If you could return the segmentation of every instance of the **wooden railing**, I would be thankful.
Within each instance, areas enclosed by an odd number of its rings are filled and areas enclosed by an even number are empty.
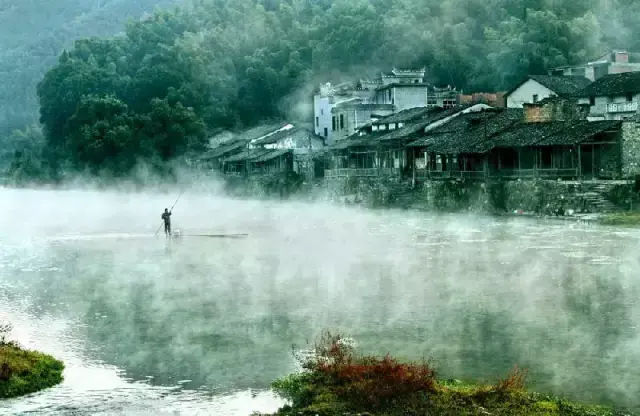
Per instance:
[[[430,171],[420,170],[416,172],[416,177],[420,179],[435,179],[433,180],[442,179],[468,179],[481,180],[486,178],[486,173],[483,171]]]
[[[492,171],[489,173],[489,177],[497,177],[511,179],[542,178],[573,178],[578,177],[578,168],[565,168],[563,169],[503,169],[496,171]]]
[[[578,177],[578,168],[571,168],[567,169],[504,169],[497,171],[438,171],[416,170],[416,179],[461,179],[482,180],[490,178],[519,179],[548,178],[571,178]]]
[[[357,177],[368,177],[389,176],[400,175],[400,169],[390,168],[364,168],[360,169],[354,168],[344,168],[342,169],[329,169],[325,170],[325,178],[331,179],[332,178]]]

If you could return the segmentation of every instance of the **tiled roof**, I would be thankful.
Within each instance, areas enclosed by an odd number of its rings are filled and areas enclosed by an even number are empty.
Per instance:
[[[256,148],[241,152],[235,155],[229,157],[223,160],[223,162],[227,163],[242,162],[240,161],[250,160],[267,154],[273,151],[270,149]]]
[[[268,134],[276,131],[286,126],[288,123],[284,121],[277,122],[261,125],[244,131],[239,133],[235,138],[239,140],[254,140],[262,137]]]
[[[224,143],[216,147],[197,157],[197,159],[204,160],[208,160],[218,158],[230,153],[246,147],[249,141],[247,140],[239,140],[233,139],[232,141]]]
[[[437,112],[442,110],[440,109],[431,108],[423,107],[416,107],[401,111],[372,122],[369,124],[385,124],[392,123],[405,122],[413,120],[422,117],[431,112]]]
[[[415,111],[414,115],[419,113],[421,116],[415,116],[412,121],[407,123],[401,128],[390,130],[378,131],[363,135],[353,134],[346,139],[338,142],[331,146],[329,150],[341,150],[352,147],[360,147],[376,145],[387,143],[397,140],[408,140],[431,124],[462,111],[471,106],[459,106],[446,109],[439,108],[422,109],[427,111]]]
[[[325,139],[306,129],[297,127],[292,127],[292,128],[280,131],[258,140],[253,143],[255,145],[264,145],[276,143],[283,139],[290,138],[290,137],[296,140],[306,139],[311,136],[324,141]]]
[[[508,96],[527,81],[531,79],[550,89],[552,91],[558,95],[563,96],[577,96],[586,87],[590,84],[590,80],[581,76],[547,75],[530,75],[511,90],[504,95]]]
[[[257,157],[250,160],[252,163],[265,162],[276,158],[291,152],[293,151],[289,149],[274,149],[276,150],[271,150],[270,152]]]
[[[249,150],[248,152],[242,152],[238,154],[232,156],[224,160],[225,163],[234,163],[246,161],[252,162],[254,163],[267,161],[272,159],[283,155],[292,151],[293,150],[287,149],[272,149],[257,148]]]
[[[342,140],[337,142],[331,146],[329,150],[342,150],[353,147],[358,147],[370,145],[376,142],[369,136],[359,136],[358,138],[354,138]]]
[[[628,73],[610,74],[600,78],[586,87],[579,95],[583,97],[608,96],[617,96],[624,95],[628,93],[636,93],[640,92],[640,72],[626,72]]]
[[[570,96],[575,95],[591,83],[590,80],[582,76],[565,76],[543,75],[532,75],[531,78],[553,91],[559,95],[566,95]]]
[[[601,133],[613,129],[619,128],[621,121],[598,121],[576,120],[574,121],[557,121],[538,123],[522,123],[495,136],[481,149],[476,149],[480,152],[485,152],[495,148],[535,146],[543,147],[548,146],[567,146],[582,143]]]
[[[387,133],[378,139],[380,142],[391,141],[401,139],[410,138],[417,133],[421,132],[426,127],[436,122],[446,118],[464,110],[464,107],[454,107],[446,109],[441,109],[438,111],[428,113],[423,117],[406,124],[404,127]]]
[[[459,153],[472,152],[472,149],[499,132],[512,126],[520,121],[523,115],[523,109],[492,109],[462,114],[444,124],[429,131],[428,135],[409,144],[410,147],[428,147],[430,151],[441,153]]]

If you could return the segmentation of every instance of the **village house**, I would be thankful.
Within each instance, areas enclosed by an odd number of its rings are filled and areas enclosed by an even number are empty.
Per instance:
[[[507,108],[522,108],[524,103],[535,103],[549,97],[557,96],[562,97],[569,98],[573,97],[577,100],[579,94],[591,81],[583,76],[543,75],[530,75],[505,94],[506,104]]]
[[[318,93],[314,95],[314,133],[325,138],[329,144],[333,141],[333,133],[336,129],[332,127],[332,109],[341,103],[355,100],[359,102],[366,102],[370,101],[371,93],[365,90],[359,89],[348,83],[344,83],[333,86],[330,82],[320,86]]]
[[[336,87],[326,84],[320,87],[319,93],[314,96],[314,117],[315,133],[328,138],[328,145],[338,140],[342,140],[352,134],[360,127],[368,123],[372,117],[383,117],[396,112],[418,107],[450,107],[456,105],[458,92],[452,87],[439,88],[425,81],[425,69],[415,70],[411,69],[403,70],[393,68],[391,72],[381,73],[379,77],[373,80],[361,79],[353,88],[348,84],[342,84]]]
[[[324,152],[326,145],[326,139],[316,134],[308,128],[296,126],[290,124],[275,133],[251,142],[250,148],[261,148],[267,150],[276,150],[280,153],[289,152],[292,154],[292,171],[304,176],[307,181],[324,177]],[[273,156],[279,153],[270,153]]]
[[[394,68],[390,73],[382,73],[380,77],[380,84],[376,83],[375,94],[372,101],[378,104],[389,104],[394,105],[396,111],[401,111],[412,108],[419,107],[440,107],[447,108],[457,105],[457,91],[449,86],[442,88],[435,87],[425,81],[426,69],[418,70],[399,70]],[[368,85],[361,82],[361,85]]]
[[[245,146],[240,150],[226,156],[221,160],[220,167],[223,173],[228,176],[253,177],[263,175],[282,174],[290,172],[294,172],[304,176],[308,181],[324,174],[323,155],[326,140],[309,129],[286,123],[276,124],[251,130],[241,135]],[[225,145],[221,145],[218,149],[214,149],[209,152],[218,154],[223,150]]]
[[[283,127],[287,123],[281,122],[267,124],[252,128],[238,134],[226,132],[225,133],[216,135],[210,139],[210,149],[204,153],[195,157],[190,161],[193,168],[201,172],[209,173],[222,171],[222,161],[226,158],[233,156],[246,150],[252,140],[262,137]]]
[[[588,86],[580,93],[581,97],[578,103],[588,105],[590,109],[589,114],[589,120],[620,120],[635,117],[638,111],[638,103],[640,100],[640,72],[629,72],[625,73],[606,75]]]
[[[630,53],[625,50],[613,50],[594,60],[585,64],[561,67],[555,68],[549,71],[550,75],[580,76],[588,79],[593,82],[607,75],[612,74],[640,71],[640,54]]]
[[[351,100],[340,103],[332,108],[331,113],[332,121],[331,125],[332,133],[332,143],[340,141],[353,134],[362,126],[370,122],[372,118],[381,117],[385,117],[395,112],[395,106],[390,104],[381,104],[363,103],[357,100]]]
[[[540,102],[524,105],[523,109],[489,109],[476,114],[468,114],[429,132],[427,136],[408,144],[414,151],[416,176],[420,179],[459,178],[486,180],[490,178],[513,179],[535,179],[604,180],[629,178],[638,173],[638,162],[640,158],[640,139],[636,122],[630,120],[625,124],[619,121],[587,121],[587,107],[576,105],[573,100],[559,97],[550,97]]]
[[[425,107],[408,109],[380,119],[374,120],[358,129],[358,131],[345,140],[336,143],[328,148],[328,156],[327,169],[324,174],[326,178],[392,176],[399,177],[411,175],[412,158],[413,153],[407,151],[406,144],[441,124],[446,123],[453,118],[468,111],[475,111],[488,106],[481,104],[475,106],[442,108],[438,107]]]

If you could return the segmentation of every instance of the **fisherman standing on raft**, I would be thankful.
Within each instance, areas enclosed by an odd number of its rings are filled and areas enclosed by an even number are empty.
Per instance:
[[[165,235],[171,235],[171,220],[170,215],[171,217],[171,213],[166,207],[164,213],[162,213],[161,217],[164,222],[164,227]]]

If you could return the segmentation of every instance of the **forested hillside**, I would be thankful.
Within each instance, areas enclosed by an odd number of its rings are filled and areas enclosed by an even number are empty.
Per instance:
[[[21,128],[25,123],[37,121],[37,98],[35,88],[37,83],[51,66],[55,64],[58,56],[64,47],[72,46],[74,39],[90,36],[110,36],[123,31],[124,23],[130,18],[138,19],[146,12],[153,12],[155,7],[166,7],[182,2],[180,0],[27,0],[0,0],[0,136],[16,128]]]
[[[592,59],[614,47],[640,51],[639,25],[640,2],[627,0],[347,0],[193,0],[177,10],[158,12],[146,20],[128,23],[122,36],[78,41],[45,76],[38,89],[46,141],[58,154],[70,158],[77,168],[126,172],[139,157],[162,162],[202,145],[207,132],[215,128],[255,124],[268,117],[302,115],[310,102],[310,88],[320,81],[335,81],[355,75],[364,76],[392,67],[426,66],[431,82],[454,85],[465,90],[484,91],[506,89],[527,73],[543,73],[547,68]],[[21,64],[9,88],[22,88],[25,96],[40,74]],[[96,19],[100,15],[96,0],[80,7]],[[36,45],[48,51],[56,48],[45,40],[57,38],[51,31]],[[24,47],[19,39],[9,40],[14,49]],[[24,100],[24,111],[31,109],[33,101]],[[35,47],[27,59],[38,61]],[[115,2],[133,8],[134,1]]]

